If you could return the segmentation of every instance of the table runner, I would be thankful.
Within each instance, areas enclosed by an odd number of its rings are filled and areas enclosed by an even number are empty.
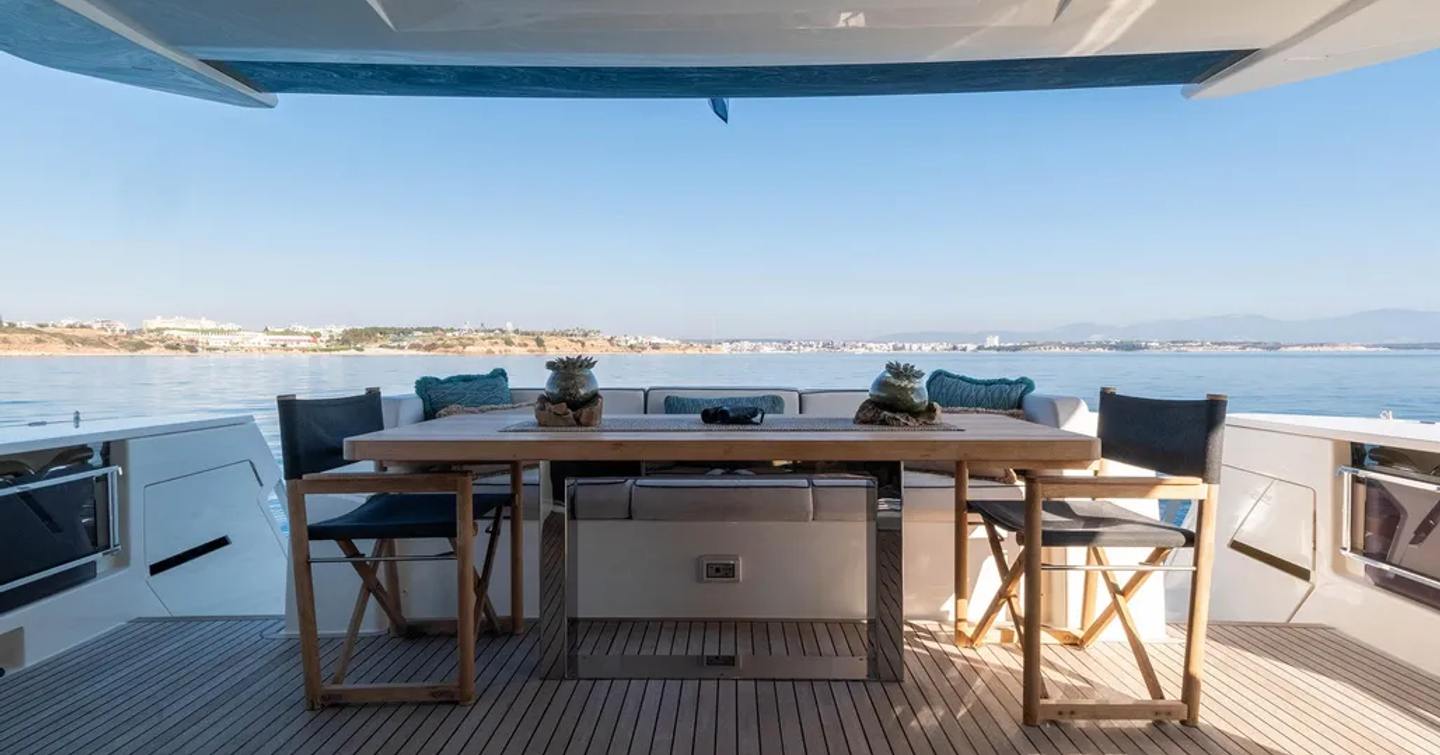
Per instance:
[[[707,431],[723,432],[786,431],[800,432],[883,431],[905,432],[924,431],[941,431],[960,432],[964,429],[947,423],[908,427],[855,424],[849,417],[828,417],[793,415],[768,415],[761,425],[706,425],[698,415],[658,415],[620,416],[604,419],[597,427],[554,427],[540,426],[533,418],[501,427],[500,432],[684,432]]]

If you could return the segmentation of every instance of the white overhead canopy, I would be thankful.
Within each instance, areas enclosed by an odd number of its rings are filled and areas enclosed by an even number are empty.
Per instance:
[[[237,104],[266,105],[272,92],[509,96],[789,96],[1181,84],[1194,96],[1226,95],[1340,71],[1440,47],[1440,0],[0,0],[0,49],[53,67]]]

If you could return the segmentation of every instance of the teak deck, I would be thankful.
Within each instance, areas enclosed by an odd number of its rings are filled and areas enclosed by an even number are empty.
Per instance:
[[[1220,624],[1211,627],[1203,726],[1110,722],[1019,726],[1019,648],[989,645],[978,651],[956,648],[942,624],[910,624],[906,633],[907,682],[541,681],[536,673],[536,634],[482,637],[477,661],[478,702],[465,708],[449,704],[354,706],[309,713],[303,707],[297,641],[279,637],[280,619],[140,620],[0,682],[0,753],[543,753],[1053,753],[1364,753],[1440,751],[1440,682],[1324,627]],[[862,636],[854,624],[809,622],[595,621],[584,625],[587,647],[640,653],[765,651],[790,654],[825,654],[854,649]],[[1095,697],[1141,693],[1124,643],[1102,643],[1085,652],[1054,645],[1046,648],[1047,678],[1068,695]],[[449,637],[405,641],[379,636],[363,638],[352,674],[355,680],[416,680],[452,674],[455,656]],[[1156,665],[1169,687],[1178,676],[1181,644],[1152,645]],[[339,640],[323,641],[327,660],[339,650]]]

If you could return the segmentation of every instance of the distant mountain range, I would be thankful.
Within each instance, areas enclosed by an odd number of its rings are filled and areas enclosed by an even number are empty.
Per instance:
[[[1077,323],[1044,330],[1028,331],[999,330],[981,331],[930,331],[889,334],[878,338],[884,341],[983,343],[988,336],[997,336],[1005,343],[1038,342],[1076,342],[1105,340],[1216,341],[1265,342],[1298,344],[1311,343],[1388,344],[1440,342],[1440,312],[1397,309],[1380,309],[1334,317],[1304,320],[1282,320],[1256,315],[1237,315],[1184,319],[1157,320],[1121,326],[1090,323]]]

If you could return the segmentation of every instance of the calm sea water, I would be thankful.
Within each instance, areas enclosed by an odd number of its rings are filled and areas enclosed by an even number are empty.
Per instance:
[[[516,387],[543,385],[545,357],[369,356],[273,356],[77,357],[0,357],[0,427],[38,421],[68,421],[77,409],[88,419],[148,416],[181,413],[253,415],[278,459],[279,444],[274,397],[285,392],[305,396],[345,395],[378,385],[387,393],[409,393],[417,376],[481,372],[504,366]],[[1198,397],[1213,391],[1230,395],[1232,410],[1375,416],[1387,409],[1404,418],[1440,420],[1440,352],[1352,353],[1151,353],[968,353],[906,355],[927,371],[938,368],[980,377],[1029,375],[1041,392],[1083,396],[1093,407],[1101,385],[1113,385],[1131,393],[1159,397]],[[754,385],[811,388],[864,388],[883,367],[888,355],[846,354],[764,354],[752,355],[601,355],[596,371],[602,385],[629,387],[660,385]],[[283,505],[272,499],[271,511],[285,528]]]
[[[272,447],[279,449],[273,397],[286,392],[306,396],[341,395],[378,385],[387,393],[409,392],[416,377],[482,371],[504,366],[516,386],[540,386],[545,379],[544,357],[372,356],[274,356],[76,357],[0,357],[0,426],[43,420],[68,420],[76,409],[91,419],[185,413],[254,415]],[[1309,353],[967,353],[906,355],[925,370],[940,368],[980,377],[1027,375],[1035,380],[1040,392],[1083,396],[1093,405],[1100,385],[1113,385],[1131,393],[1161,397],[1198,397],[1210,391],[1229,394],[1232,411],[1263,411],[1375,416],[1387,408],[1398,417],[1440,420],[1440,352]],[[813,388],[864,388],[883,367],[888,355],[852,354],[762,354],[758,355],[601,355],[596,372],[603,386],[694,385],[774,385]]]

